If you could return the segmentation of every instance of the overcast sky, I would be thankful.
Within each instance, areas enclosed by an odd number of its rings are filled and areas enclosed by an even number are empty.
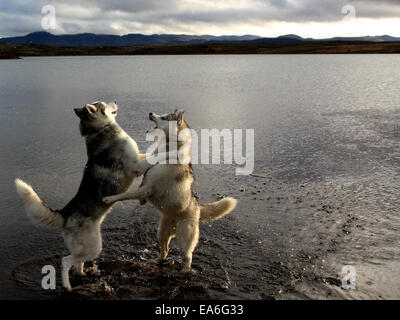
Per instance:
[[[250,34],[273,37],[291,33],[306,37],[322,38],[334,36],[389,35],[400,36],[400,0],[229,0],[68,0],[0,0],[0,37],[22,35],[34,31],[43,30],[42,25],[42,8],[47,5],[55,7],[56,21],[55,29],[46,30],[56,34],[88,32],[113,34],[142,33],[146,34],[161,33],[205,34],[222,35],[237,35]]]

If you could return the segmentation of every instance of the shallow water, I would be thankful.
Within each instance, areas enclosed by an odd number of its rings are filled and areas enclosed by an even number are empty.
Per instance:
[[[234,176],[234,165],[196,165],[196,191],[201,195],[200,202],[215,201],[222,193],[239,198],[239,208],[225,219],[201,226],[201,239],[192,264],[199,272],[191,279],[182,279],[175,272],[174,260],[180,261],[177,252],[172,251],[172,259],[164,269],[149,267],[146,261],[157,254],[156,232],[157,215],[151,206],[138,207],[134,202],[118,204],[103,226],[104,250],[98,264],[103,270],[95,294],[88,297],[96,297],[106,282],[115,289],[109,298],[279,298],[399,298],[400,279],[398,275],[399,221],[399,179],[400,55],[233,55],[228,56],[43,57],[0,62],[0,195],[0,298],[53,298],[63,294],[40,290],[41,267],[49,261],[54,264],[67,252],[58,231],[33,226],[24,213],[14,188],[13,179],[18,176],[31,184],[42,198],[53,208],[61,208],[76,192],[86,159],[84,143],[78,132],[78,120],[71,108],[97,100],[116,101],[119,106],[118,122],[138,143],[142,151],[146,149],[145,132],[151,125],[147,120],[148,111],[165,112],[178,108],[186,109],[186,120],[192,128],[255,128],[255,172],[263,177]],[[357,271],[357,290],[345,291],[338,286],[342,265],[354,265]],[[134,286],[140,289],[136,295],[131,292]],[[120,287],[130,278],[124,292]]]

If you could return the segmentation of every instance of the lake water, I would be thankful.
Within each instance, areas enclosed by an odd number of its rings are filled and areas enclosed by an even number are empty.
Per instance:
[[[142,150],[150,144],[145,141],[145,131],[151,127],[147,119],[149,111],[164,113],[179,107],[186,110],[185,118],[192,128],[230,128],[255,129],[255,173],[270,175],[277,184],[288,186],[309,185],[314,192],[329,183],[342,190],[348,202],[346,214],[362,214],[359,230],[355,225],[349,238],[341,238],[342,246],[338,245],[337,258],[358,266],[364,285],[349,297],[399,298],[398,253],[400,242],[399,232],[400,98],[400,55],[216,55],[212,56],[124,56],[102,57],[41,57],[0,61],[0,298],[32,297],[29,290],[16,280],[15,270],[24,263],[65,252],[59,232],[32,226],[24,213],[13,183],[14,177],[19,177],[31,184],[42,198],[52,207],[61,208],[76,193],[86,159],[84,142],[78,132],[78,119],[71,108],[95,101],[116,101],[119,106],[118,122],[138,143]],[[205,198],[212,198],[209,185],[221,186],[228,185],[234,190],[251,182],[235,177],[233,165],[205,166],[197,165],[198,188]],[[246,204],[252,201],[244,199],[236,214],[238,223],[262,225],[268,203],[265,197],[257,200],[255,216],[246,216]],[[269,222],[280,231],[288,220],[288,214],[270,214],[275,218]],[[375,236],[369,249],[364,246],[371,234]],[[114,211],[123,218],[124,207],[120,206]],[[273,235],[260,233],[260,242]],[[362,198],[365,203],[357,207],[351,205]],[[319,245],[310,240],[311,251]],[[304,220],[311,209],[309,205],[304,212]],[[299,213],[294,208],[288,211],[294,216]],[[302,226],[302,234],[312,232]],[[279,249],[285,251],[283,243]]]

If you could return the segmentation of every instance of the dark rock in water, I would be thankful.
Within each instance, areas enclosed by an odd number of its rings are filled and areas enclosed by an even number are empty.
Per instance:
[[[206,290],[203,286],[199,285],[193,285],[195,286],[181,287],[175,287],[172,291],[170,296],[169,299],[178,300],[203,300],[210,299],[210,297]]]
[[[323,279],[324,282],[331,285],[340,286],[341,284],[341,280],[336,278],[331,277],[327,277]]]

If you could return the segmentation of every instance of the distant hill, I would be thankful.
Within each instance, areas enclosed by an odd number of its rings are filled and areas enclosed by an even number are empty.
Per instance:
[[[89,33],[73,34],[55,35],[42,31],[27,34],[26,36],[1,38],[0,43],[17,44],[34,44],[69,47],[82,46],[122,46],[145,45],[172,45],[195,44],[229,42],[248,42],[278,44],[292,44],[315,41],[357,41],[380,42],[391,42],[400,41],[400,38],[392,37],[387,35],[379,36],[351,37],[337,37],[326,39],[321,39],[303,38],[294,34],[283,35],[275,38],[263,38],[258,36],[252,35],[235,36],[231,35],[221,36],[203,35],[199,36],[195,35],[173,34],[159,34],[147,35],[139,34],[115,35],[95,34]]]
[[[323,39],[323,41],[360,41],[379,42],[396,42],[400,41],[400,37],[394,37],[387,35],[384,35],[380,36],[374,36],[354,37],[336,37],[327,39]]]
[[[15,44],[31,44],[46,45],[62,47],[79,47],[84,46],[88,47],[105,46],[125,46],[148,45],[174,45],[197,44],[232,43],[285,44],[296,44],[314,42],[358,41],[371,42],[395,42],[400,41],[400,38],[392,37],[387,35],[379,36],[351,37],[337,37],[325,39],[321,39],[303,38],[294,34],[283,35],[275,38],[263,38],[258,36],[252,35],[235,36],[231,35],[220,36],[204,35],[199,36],[195,35],[173,34],[155,34],[151,35],[135,34],[129,34],[121,36],[117,35],[95,34],[89,33],[73,34],[55,35],[42,31],[27,34],[26,36],[1,38],[0,43]]]
[[[1,38],[0,43],[17,44],[36,44],[58,46],[119,46],[165,44],[191,44],[211,42],[234,41],[247,41],[259,38],[258,36],[249,35],[237,36],[223,36],[201,35],[203,36],[189,35],[159,34],[150,35],[136,34],[129,34],[121,36],[117,35],[108,35],[87,33],[77,34],[54,35],[50,33],[41,31],[28,34],[26,36],[16,37]]]
[[[251,42],[260,43],[292,44],[306,42],[330,42],[343,41],[352,42],[356,41],[371,42],[400,42],[400,37],[394,37],[386,35],[380,36],[374,36],[352,37],[337,37],[321,39],[303,38],[297,35],[293,34],[287,34],[289,35],[284,35],[274,38],[259,38],[252,40],[250,40]]]

